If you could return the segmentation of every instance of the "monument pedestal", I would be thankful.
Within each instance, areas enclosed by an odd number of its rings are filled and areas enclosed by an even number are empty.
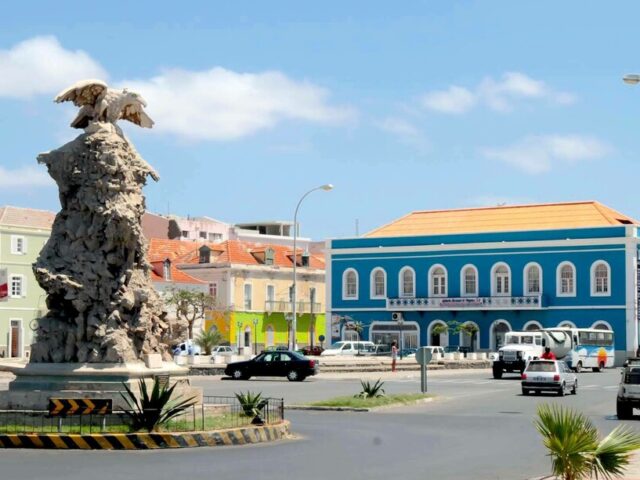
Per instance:
[[[116,364],[98,363],[87,364],[69,363],[37,363],[24,365],[6,366],[2,369],[16,374],[16,379],[10,382],[8,391],[0,392],[0,410],[13,409],[48,410],[49,398],[107,398],[113,400],[113,409],[129,408],[121,395],[125,390],[123,384],[128,385],[137,395],[139,391],[139,380],[145,378],[149,391],[156,376],[163,380],[178,384],[174,391],[174,395],[195,396],[198,403],[202,403],[202,389],[191,386],[188,377],[188,369],[179,366],[172,362],[158,362],[150,368],[142,362]]]

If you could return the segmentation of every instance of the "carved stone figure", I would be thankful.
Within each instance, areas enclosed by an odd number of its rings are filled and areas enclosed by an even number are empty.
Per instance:
[[[48,313],[36,322],[36,342],[32,347],[31,362],[121,363],[141,360],[144,354],[160,353],[164,359],[170,359],[167,346],[163,342],[168,332],[168,326],[164,318],[163,305],[153,287],[150,278],[151,267],[147,260],[147,243],[142,234],[141,218],[145,210],[145,201],[142,191],[148,175],[157,180],[158,176],[142,158],[116,125],[120,118],[150,129],[153,123],[143,110],[144,100],[137,93],[110,89],[102,81],[88,80],[75,84],[57,97],[57,102],[70,100],[82,108],[71,126],[85,129],[85,133],[58,149],[39,155],[38,162],[47,166],[49,173],[58,185],[61,208],[55,219],[51,235],[33,268],[37,280],[47,294]]]
[[[81,108],[78,114],[71,124],[72,128],[87,128],[91,122],[107,122],[115,125],[119,119],[127,120],[144,128],[152,128],[154,123],[144,110],[147,105],[146,101],[137,93],[126,89],[120,90],[109,88],[106,83],[99,80],[83,80],[73,85],[62,92],[54,99],[56,103],[71,101],[77,106]]]

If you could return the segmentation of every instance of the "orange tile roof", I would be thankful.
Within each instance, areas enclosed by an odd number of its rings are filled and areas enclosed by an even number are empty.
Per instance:
[[[11,206],[0,207],[0,225],[37,228],[40,229],[51,230],[56,214],[50,211],[41,210],[26,208]]]
[[[198,284],[203,284],[208,283],[191,276],[184,272],[171,263],[170,267],[171,275],[171,279],[166,281],[162,274],[163,272],[163,261],[152,262],[153,269],[151,272],[151,278],[153,282],[179,283]]]
[[[416,211],[365,234],[366,237],[416,236],[425,235],[537,230],[608,226],[631,224],[640,225],[638,221],[620,213],[596,201],[575,202],[470,208],[448,210]]]
[[[211,257],[211,263],[226,263],[233,264],[254,265],[259,266],[265,264],[253,255],[253,253],[263,253],[267,248],[271,248],[274,252],[274,266],[287,267],[293,267],[293,251],[291,247],[280,245],[249,242],[234,240],[229,240],[224,242],[216,244],[205,244],[214,250]],[[197,264],[199,261],[199,249],[203,244],[192,245],[192,251],[176,260],[179,263]],[[324,256],[319,254],[310,254],[310,268],[323,269],[325,268]],[[303,253],[303,249],[297,249],[297,256],[300,257]],[[219,252],[216,256],[215,250]]]

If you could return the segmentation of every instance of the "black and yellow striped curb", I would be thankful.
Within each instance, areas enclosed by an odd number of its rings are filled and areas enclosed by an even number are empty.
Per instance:
[[[278,424],[266,426],[250,426],[226,430],[176,433],[170,432],[152,433],[79,434],[45,433],[21,434],[0,434],[0,448],[58,449],[107,450],[140,450],[224,446],[260,443],[279,440],[288,436],[290,424],[287,420]]]

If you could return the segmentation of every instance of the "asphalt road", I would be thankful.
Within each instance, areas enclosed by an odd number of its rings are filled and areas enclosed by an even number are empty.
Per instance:
[[[426,477],[440,479],[523,479],[548,474],[549,462],[532,423],[537,405],[546,402],[558,402],[586,413],[605,434],[620,423],[615,417],[615,400],[619,370],[579,374],[579,395],[560,398],[551,395],[522,397],[518,379],[492,380],[489,370],[436,372],[430,378],[429,391],[438,396],[432,403],[369,413],[287,411],[298,439],[265,445],[152,452],[116,452],[0,451],[0,478],[15,480],[38,478],[74,480],[211,478],[265,480],[289,478],[306,479],[378,479]],[[327,375],[296,383],[279,380],[228,381],[217,378],[193,378],[194,383],[204,388],[206,394],[226,395],[241,390],[262,391],[265,395],[282,396],[288,404],[357,393],[360,381]],[[393,376],[385,373],[387,392],[416,392],[419,384],[415,375],[399,373]],[[629,423],[640,429],[638,420]]]

